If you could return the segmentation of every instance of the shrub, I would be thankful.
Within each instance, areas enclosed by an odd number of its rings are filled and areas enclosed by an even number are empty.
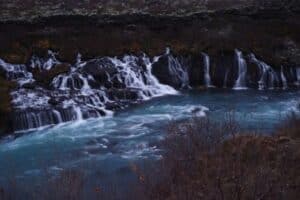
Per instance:
[[[193,119],[186,122],[178,123],[173,123],[170,127],[168,136],[162,145],[166,151],[162,159],[147,176],[143,184],[147,199],[168,199],[172,200],[197,199],[206,199],[210,200],[221,199],[296,199],[300,196],[299,185],[300,181],[299,177],[300,155],[297,151],[300,142],[288,139],[283,140],[282,136],[267,137],[250,134],[241,133],[232,118],[222,123],[214,123],[207,119]],[[297,119],[293,118],[293,120],[289,119],[285,124],[290,129],[284,129],[287,134],[293,137],[298,133],[300,126]]]

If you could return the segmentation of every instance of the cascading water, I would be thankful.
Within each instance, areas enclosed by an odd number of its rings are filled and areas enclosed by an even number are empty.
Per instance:
[[[202,53],[204,65],[204,82],[206,87],[212,87],[210,73],[210,59],[208,55],[204,53]]]
[[[83,62],[80,54],[78,54],[75,64],[71,66],[67,73],[56,75],[46,87],[34,79],[31,69],[37,69],[46,73],[50,70],[62,66],[60,61],[55,58],[55,53],[49,51],[47,58],[39,58],[34,55],[29,66],[26,65],[10,64],[0,59],[0,74],[4,74],[7,80],[19,82],[19,86],[15,90],[11,92],[13,111],[13,124],[15,131],[18,131],[37,128],[41,126],[51,125],[74,120],[79,120],[104,116],[111,116],[115,110],[122,109],[130,104],[135,103],[164,95],[174,95],[179,94],[171,85],[178,88],[189,87],[190,81],[189,73],[191,68],[200,66],[190,66],[183,57],[175,57],[168,48],[166,53],[157,57],[151,58],[144,54],[140,56],[126,55],[122,57],[105,57],[84,61]],[[259,72],[258,83],[258,89],[271,89],[279,86],[280,79],[284,88],[292,84],[300,85],[300,67],[294,70],[290,70],[291,75],[285,76],[283,67],[276,72],[273,68],[258,59],[252,54],[249,61],[258,65]],[[235,58],[238,68],[238,77],[234,85],[234,89],[246,89],[246,84],[247,66],[246,61],[243,57],[242,52],[235,50]],[[201,58],[204,64],[203,69],[204,82],[207,87],[211,87],[210,60],[208,55],[203,53]],[[219,87],[226,87],[231,84],[230,75],[231,70],[226,69],[223,84],[215,86]],[[162,73],[159,71],[154,74],[154,69],[160,69],[165,67],[167,76],[158,77]],[[161,83],[167,79],[172,79],[169,85]]]
[[[120,59],[115,57],[106,57],[83,62],[79,54],[76,64],[72,66],[69,72],[65,74],[60,74],[54,77],[50,85],[51,90],[39,87],[32,89],[21,88],[11,93],[13,99],[12,103],[15,109],[14,126],[16,131],[37,128],[41,126],[50,125],[73,120],[80,120],[93,117],[112,115],[112,110],[118,109],[130,103],[147,100],[151,98],[166,95],[174,95],[179,93],[170,86],[162,84],[157,79],[152,73],[152,65],[159,60],[155,57],[153,61],[145,55],[140,57],[127,55]],[[53,54],[49,54],[49,60],[33,58],[30,67],[48,71],[60,64]],[[33,79],[31,73],[27,72],[25,65],[10,65],[1,60],[1,66],[5,66],[6,71],[17,73],[22,72],[22,78],[28,78]],[[187,75],[181,74],[179,76],[185,80]],[[9,76],[11,80],[20,76]]]
[[[33,76],[32,73],[28,72],[26,66],[27,65],[19,64],[14,64],[6,63],[4,60],[0,59],[0,70],[3,70],[7,79],[10,80],[15,80],[21,86],[27,83],[31,83],[34,82]]]
[[[243,89],[247,89],[246,82],[247,69],[247,65],[245,60],[241,51],[237,50],[235,50],[235,58],[238,65],[238,78],[235,83],[234,88],[234,89],[239,90]]]
[[[40,70],[40,71],[45,70],[51,70],[55,65],[60,64],[61,64],[60,61],[57,60],[55,56],[57,55],[57,54],[50,50],[48,50],[48,55],[46,59],[40,58],[34,55],[31,59],[30,63],[30,67],[34,69],[36,68]]]
[[[272,67],[261,61],[256,58],[254,54],[250,54],[250,61],[253,62],[259,67],[260,71],[260,77],[258,81],[258,88],[259,90],[268,89],[274,89],[277,84],[278,86],[278,77],[276,73]]]
[[[177,91],[171,87],[166,85],[160,84],[157,79],[153,76],[152,71],[152,64],[147,56],[143,54],[143,58],[139,58],[135,56],[124,56],[122,60],[115,58],[109,58],[109,59],[117,69],[117,80],[127,88],[134,89],[138,91],[138,100],[147,100],[153,97],[157,97],[162,95],[171,94],[177,94]],[[115,78],[108,75],[111,82]],[[154,59],[154,62],[157,62],[157,59]],[[140,64],[141,61],[142,67]]]
[[[295,85],[300,86],[300,67],[296,68],[296,79],[297,79],[295,83]]]
[[[179,81],[181,84],[181,88],[189,87],[189,76],[187,71],[185,67],[179,62],[178,58],[175,58],[171,53],[169,48],[167,48],[166,51],[165,55],[169,56],[168,57],[168,64],[169,72],[171,73],[172,77],[176,77]]]

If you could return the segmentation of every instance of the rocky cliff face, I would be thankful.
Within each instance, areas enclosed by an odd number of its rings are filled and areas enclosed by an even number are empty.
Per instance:
[[[28,21],[42,17],[48,17],[60,15],[73,15],[88,16],[133,14],[165,15],[180,16],[185,16],[197,13],[204,13],[225,12],[234,11],[238,13],[247,15],[260,13],[261,11],[266,12],[272,12],[272,11],[289,13],[294,12],[298,12],[300,9],[300,4],[298,0],[126,0],[128,1],[120,0],[8,0],[0,2],[0,20],[3,21],[16,21],[15,20]]]
[[[300,37],[299,22],[300,1],[296,0],[165,0],[130,0],[124,1],[114,0],[9,0],[0,2],[0,40],[2,47],[0,51],[0,57],[12,63],[26,63],[32,54],[45,54],[49,48],[59,52],[62,60],[72,61],[77,53],[81,52],[85,57],[92,57],[106,55],[119,55],[127,52],[138,53],[143,50],[152,55],[161,53],[166,46],[170,46],[175,52],[196,53],[204,51],[211,55],[237,48],[247,52],[252,52],[264,58],[271,65],[300,65],[300,50],[299,45]]]

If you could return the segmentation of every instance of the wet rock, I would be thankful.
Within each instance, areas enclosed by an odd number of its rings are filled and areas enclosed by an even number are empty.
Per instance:
[[[85,66],[83,67],[82,72],[92,75],[95,80],[97,84],[95,86],[103,85],[108,88],[114,87],[118,87],[120,85],[116,82],[111,82],[110,79],[112,77],[116,74],[118,73],[117,70],[111,61],[107,58],[100,58],[102,59],[97,59],[87,62]]]
[[[26,83],[22,85],[22,88],[29,89],[35,89],[36,87],[36,83],[30,82],[31,83]]]
[[[62,64],[59,64],[54,66],[49,70],[44,70],[40,71],[39,69],[34,69],[33,72],[33,76],[37,83],[46,88],[50,88],[50,83],[52,82],[53,78],[60,74],[66,73],[69,72],[71,65],[66,63]]]
[[[113,88],[109,90],[108,89],[108,93],[109,99],[112,99],[116,101],[123,100],[129,100],[134,101],[138,99],[138,92],[142,92],[143,91],[134,90],[129,88],[120,90],[120,89]]]
[[[204,84],[203,70],[204,62],[202,55],[199,53],[195,53],[197,54],[191,54],[191,55],[186,57],[185,59],[186,61],[186,67],[187,65],[189,75],[190,83],[191,86],[196,87]]]
[[[250,53],[231,50],[225,51],[215,51],[211,54],[207,54],[200,51],[198,53],[177,55],[168,48],[165,53],[157,57],[149,57],[143,54],[138,56],[130,55],[100,58],[84,61],[79,60],[73,65],[67,64],[43,65],[38,64],[34,67],[26,65],[12,65],[8,63],[2,62],[8,73],[8,78],[18,82],[25,78],[31,83],[26,83],[12,92],[13,108],[10,104],[11,99],[9,92],[11,82],[3,79],[3,88],[6,88],[3,98],[5,102],[0,108],[0,117],[6,117],[6,113],[13,112],[12,121],[14,130],[23,130],[75,120],[100,117],[133,104],[157,96],[177,93],[173,88],[160,83],[167,84],[179,89],[183,89],[205,84],[204,78],[208,70],[213,85],[217,87],[232,87],[236,81],[238,76],[239,60],[245,60],[248,69],[246,78],[247,86],[261,89],[260,85],[265,89],[283,86],[286,80],[287,87],[297,81],[299,75],[297,69],[289,67],[283,67],[279,69],[274,69],[263,62],[261,57]],[[196,108],[189,113],[199,116],[205,116],[204,109]],[[35,83],[30,74],[28,68],[34,73]],[[149,70],[152,66],[153,75]],[[156,77],[161,82],[157,83]],[[239,56],[237,60],[237,51]]]
[[[183,87],[188,85],[189,83],[188,77],[187,66],[185,60],[182,58],[174,56],[171,54],[165,54],[161,56],[160,56],[157,62],[154,63],[152,67],[152,72],[162,84],[170,85],[171,86],[178,89],[183,88]]]
[[[54,106],[58,105],[60,103],[57,99],[51,98],[50,98],[48,102],[50,104]]]
[[[236,80],[237,74],[238,69],[235,62],[235,58],[234,51],[232,50],[230,51],[223,51],[217,52],[211,56],[210,60],[211,66],[211,70],[212,84],[217,87],[221,87],[232,88]]]

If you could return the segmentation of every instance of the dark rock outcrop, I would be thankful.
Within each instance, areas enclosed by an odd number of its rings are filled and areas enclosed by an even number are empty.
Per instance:
[[[85,18],[81,20],[76,18],[67,18],[59,17],[52,24],[50,19],[46,20],[42,23],[19,25],[13,23],[0,25],[0,42],[2,46],[0,50],[0,58],[13,63],[26,63],[30,59],[32,54],[43,55],[51,48],[59,53],[58,57],[63,61],[73,62],[79,52],[86,58],[94,58],[98,56],[111,56],[122,55],[125,53],[138,53],[145,51],[151,55],[156,55],[161,54],[163,49],[167,46],[171,47],[173,51],[179,54],[196,54],[202,52],[206,52],[211,56],[237,48],[249,53],[252,52],[264,59],[268,63],[276,67],[281,65],[296,66],[300,66],[300,28],[300,19],[299,15],[287,16],[278,15],[272,18],[258,18],[246,16],[240,16],[225,14],[203,18],[198,16],[183,18],[176,18],[172,17],[166,18],[136,16],[132,18],[141,21],[130,22],[123,24],[99,24],[97,19]],[[132,25],[133,22],[135,29],[127,29],[128,25]],[[126,16],[124,18],[126,22]]]

